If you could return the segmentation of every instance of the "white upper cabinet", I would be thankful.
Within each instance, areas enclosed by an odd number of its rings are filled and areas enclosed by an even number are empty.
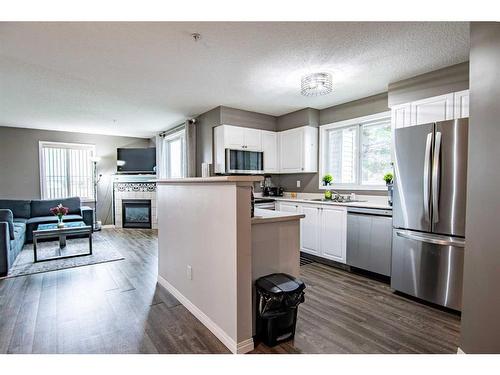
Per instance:
[[[392,125],[393,128],[401,128],[405,127],[410,126],[410,113],[411,107],[410,103],[406,103],[401,105],[395,106],[392,109],[391,117]]]
[[[264,162],[264,173],[279,173],[279,141],[278,133],[270,131],[262,131],[262,147]]]
[[[214,128],[214,165],[215,173],[224,173],[225,169],[225,149],[230,149],[263,152],[264,164],[264,173],[316,173],[318,170],[318,128],[310,126],[305,126],[280,132],[267,131],[263,130],[227,125],[221,125]]]
[[[416,125],[433,122],[449,120],[453,119],[454,113],[454,93],[442,95],[417,101],[411,103],[411,125]]]
[[[399,104],[391,108],[391,120],[393,129],[423,124],[460,118],[469,117],[469,90],[464,90],[459,92],[451,93],[423,99],[409,103]]]
[[[236,149],[241,150],[257,151],[261,151],[262,147],[261,138],[261,130],[249,128],[226,125],[223,125],[216,128],[216,132],[222,132],[222,137],[224,144],[224,148]]]
[[[464,91],[456,92],[454,95],[454,118],[468,118],[469,116],[469,90],[462,90]]]
[[[257,129],[247,128],[243,128],[244,130],[244,148],[245,150],[254,151],[263,151],[262,148],[262,131]]]
[[[318,159],[318,130],[316,127],[304,126],[305,127],[296,128],[280,132],[279,134],[280,156],[280,173],[315,173],[318,169],[317,165]]]

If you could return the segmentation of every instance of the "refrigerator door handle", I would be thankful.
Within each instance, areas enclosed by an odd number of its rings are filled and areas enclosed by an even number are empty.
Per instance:
[[[433,217],[432,219],[433,223],[439,222],[439,204],[440,182],[440,171],[441,165],[440,161],[441,147],[441,139],[442,137],[441,132],[436,132],[435,137],[435,142],[433,158],[432,175],[432,213]]]
[[[423,188],[423,194],[424,214],[426,218],[430,220],[430,183],[429,178],[431,171],[430,165],[431,163],[432,139],[432,133],[428,133],[426,142],[426,146],[424,158],[424,165]]]
[[[434,244],[446,246],[451,246],[465,248],[465,239],[444,236],[428,235],[424,233],[417,233],[406,230],[396,230],[397,236],[412,240]]]

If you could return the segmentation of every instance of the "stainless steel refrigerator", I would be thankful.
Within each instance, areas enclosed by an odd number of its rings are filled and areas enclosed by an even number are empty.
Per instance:
[[[395,130],[393,228],[391,278],[391,287],[396,290],[455,310],[461,310],[463,267],[465,236],[466,185],[467,173],[468,119],[458,119],[398,129]]]

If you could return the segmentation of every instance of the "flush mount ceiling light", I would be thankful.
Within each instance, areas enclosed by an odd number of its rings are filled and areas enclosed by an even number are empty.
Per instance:
[[[313,96],[326,95],[332,92],[332,76],[330,73],[322,72],[320,73],[315,73],[304,76],[301,80],[301,94],[305,96]]]

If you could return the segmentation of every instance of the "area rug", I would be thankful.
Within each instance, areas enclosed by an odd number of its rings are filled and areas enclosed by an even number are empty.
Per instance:
[[[26,244],[14,263],[7,276],[7,278],[65,269],[125,259],[112,244],[104,238],[93,235],[93,254],[91,255],[45,261],[34,263],[33,244]],[[61,255],[66,255],[89,252],[88,242],[88,238],[68,238],[66,247],[62,250]],[[47,242],[39,242],[37,251],[38,259],[44,259],[53,257],[59,255],[59,245],[58,241],[49,241]]]

